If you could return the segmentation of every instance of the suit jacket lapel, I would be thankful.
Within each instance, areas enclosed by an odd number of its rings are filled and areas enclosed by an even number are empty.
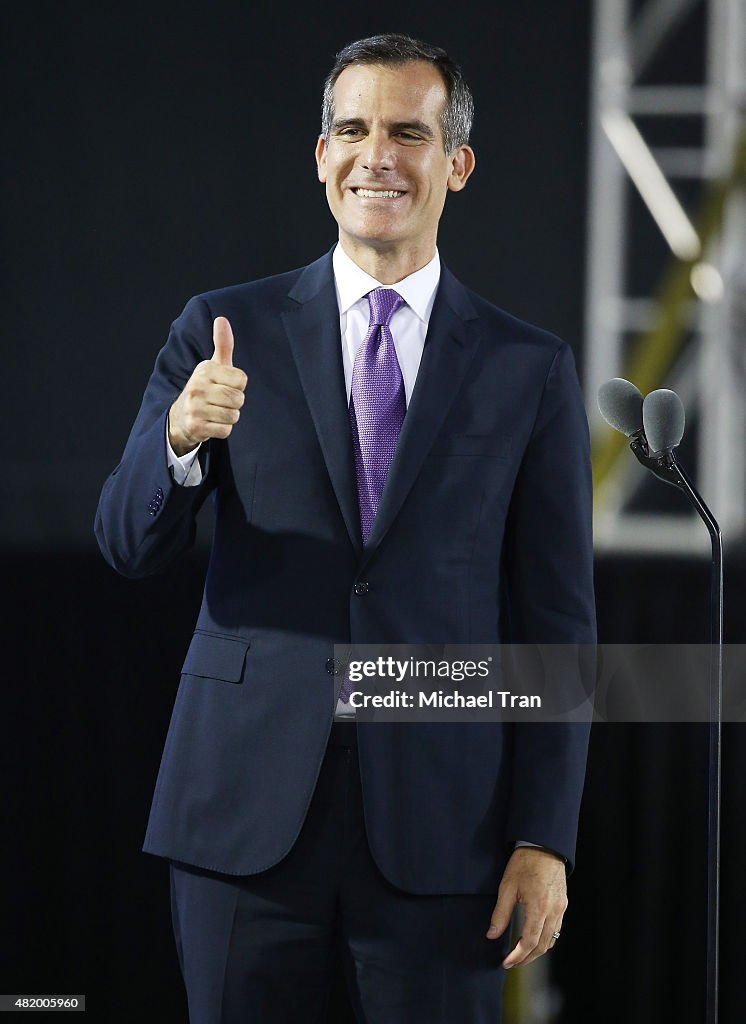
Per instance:
[[[306,268],[289,294],[293,304],[281,313],[333,488],[352,542],[359,554],[362,550],[356,479],[342,358],[339,314],[330,252]]]
[[[305,269],[289,294],[291,304],[281,314],[328,471],[350,538],[365,563],[385,536],[406,497],[460,387],[478,343],[477,315],[465,289],[443,265],[416,383],[404,421],[396,453],[365,552],[362,547],[354,460],[342,360],[338,309],[330,252]]]
[[[465,288],[442,266],[438,291],[431,316],[421,363],[409,406],[407,410],[397,448],[364,556],[366,562],[386,534],[407,495],[457,393],[476,349],[478,338],[477,323],[478,317]]]

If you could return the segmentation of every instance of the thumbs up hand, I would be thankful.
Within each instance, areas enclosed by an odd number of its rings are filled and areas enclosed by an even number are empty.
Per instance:
[[[169,441],[175,453],[180,456],[194,449],[198,444],[211,438],[227,438],[239,418],[247,382],[246,373],[232,364],[234,344],[233,333],[228,319],[219,315],[214,321],[213,328],[214,351],[211,358],[198,364],[182,392],[170,408],[168,420]]]

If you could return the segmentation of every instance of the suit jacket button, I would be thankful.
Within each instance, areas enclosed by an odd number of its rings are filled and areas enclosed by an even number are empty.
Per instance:
[[[355,583],[354,588],[354,593],[357,595],[363,595],[368,593],[370,589],[370,584],[366,581],[360,581]]]
[[[326,659],[326,671],[328,674],[335,675],[336,669],[335,662],[333,658]]]

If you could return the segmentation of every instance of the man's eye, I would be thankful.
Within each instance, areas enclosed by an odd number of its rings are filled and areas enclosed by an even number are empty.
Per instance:
[[[356,128],[346,128],[338,132],[338,136],[347,137],[360,134],[360,129]]]

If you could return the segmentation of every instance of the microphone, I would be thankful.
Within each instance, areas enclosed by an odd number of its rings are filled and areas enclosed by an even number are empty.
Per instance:
[[[644,398],[634,385],[622,378],[614,378],[601,386],[598,393],[599,410],[608,424],[630,437],[630,448],[639,462],[661,480],[678,488],[693,506],[709,531],[712,551],[710,600],[711,632],[710,678],[709,682],[710,708],[708,754],[707,951],[707,1024],[717,1024],[719,992],[719,941],[721,817],[721,743],[723,668],[723,546],[719,525],[674,454],[683,437],[685,425],[684,407],[678,395],[670,389],[656,389]]]
[[[598,407],[602,416],[610,426],[629,437],[643,435],[643,397],[637,386],[622,378],[614,378],[601,385],[598,392]]]
[[[673,451],[680,443],[684,433],[685,417],[683,405],[679,397],[673,390],[657,389],[644,398],[638,388],[628,380],[621,378],[612,378],[599,388],[597,401],[600,413],[609,425],[630,438],[630,448],[638,461],[660,479],[665,482],[681,488],[684,471],[676,462]]]
[[[643,402],[642,413],[645,435],[648,441],[651,454],[669,452],[679,444],[683,436],[685,424],[685,414],[683,405],[679,397],[674,391],[666,389],[658,389],[647,395]]]

